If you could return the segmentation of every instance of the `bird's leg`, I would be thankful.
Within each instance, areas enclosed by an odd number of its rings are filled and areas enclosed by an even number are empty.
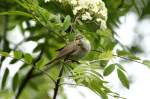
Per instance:
[[[79,61],[71,59],[67,59],[67,61],[71,61],[73,63],[81,64]]]

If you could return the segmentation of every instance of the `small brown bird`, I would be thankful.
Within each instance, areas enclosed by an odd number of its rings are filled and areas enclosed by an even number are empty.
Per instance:
[[[79,34],[75,37],[75,40],[71,42],[61,49],[59,49],[59,52],[57,56],[55,57],[57,58],[55,58],[45,65],[53,64],[51,63],[56,63],[62,59],[67,60],[74,60],[76,61],[80,59],[86,55],[91,49],[91,47],[90,43],[83,35]]]

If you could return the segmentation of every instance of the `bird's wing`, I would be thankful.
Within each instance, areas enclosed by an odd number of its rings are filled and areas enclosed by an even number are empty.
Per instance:
[[[65,58],[76,51],[77,49],[77,42],[74,41],[70,43],[63,48],[61,49],[56,57],[57,58],[52,59],[51,61],[46,64],[47,65],[51,64],[55,62],[58,63],[56,62],[63,58]]]
[[[59,53],[57,57],[57,58],[61,58],[67,56],[68,56],[75,51],[76,51],[77,45],[77,43],[75,42],[71,42],[71,43],[65,46]]]
[[[62,47],[56,50],[57,51],[59,52],[60,51],[63,49],[64,49],[65,46]]]

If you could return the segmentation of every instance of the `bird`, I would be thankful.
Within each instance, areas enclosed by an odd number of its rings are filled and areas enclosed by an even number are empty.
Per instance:
[[[74,40],[63,47],[63,48],[57,50],[59,51],[56,57],[46,64],[46,66],[51,64],[53,63],[57,63],[61,60],[67,61],[68,60],[72,60],[77,61],[82,58],[89,53],[91,49],[91,45],[88,39],[82,35],[81,34],[77,34]]]

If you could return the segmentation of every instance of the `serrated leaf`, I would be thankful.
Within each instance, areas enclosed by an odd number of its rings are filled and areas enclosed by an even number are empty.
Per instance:
[[[123,86],[129,89],[129,82],[126,76],[122,70],[121,69],[117,69],[117,71],[118,77],[121,82]]]
[[[33,59],[32,60],[32,56],[30,54],[26,53],[25,55],[24,53],[24,59],[27,64],[31,64]]]
[[[6,81],[8,77],[9,73],[9,69],[7,67],[6,69],[3,76],[2,81],[1,87],[3,90],[6,84]]]
[[[9,54],[8,52],[0,52],[0,55],[3,56],[7,57]]]
[[[68,14],[65,18],[63,25],[63,31],[66,31],[69,27],[71,23],[71,18]]]
[[[14,54],[14,58],[18,59],[22,58],[22,52],[20,51],[15,51]]]
[[[99,59],[102,60],[108,60],[112,59],[113,56],[112,51],[108,50],[108,51],[103,52],[99,55]]]
[[[142,63],[147,66],[150,67],[150,60],[143,60],[143,62]]]
[[[114,70],[115,68],[115,64],[112,64],[108,66],[104,69],[103,75],[106,76],[110,75]]]
[[[19,77],[17,72],[13,78],[12,83],[12,87],[13,91],[16,91],[17,86],[19,81]]]
[[[45,60],[46,59],[42,58],[36,63],[36,67],[40,68],[41,67],[45,65]]]

